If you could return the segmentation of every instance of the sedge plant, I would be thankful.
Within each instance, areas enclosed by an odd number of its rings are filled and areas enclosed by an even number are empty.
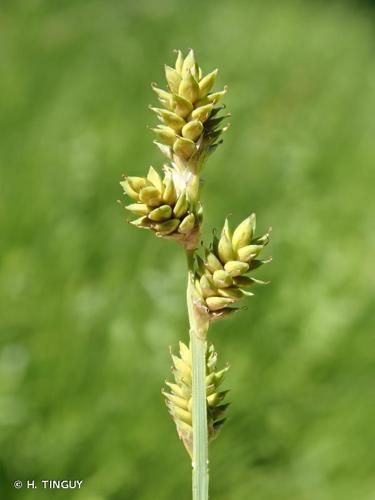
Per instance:
[[[218,237],[214,233],[213,240],[208,246],[201,245],[201,234],[203,210],[200,198],[201,174],[208,158],[222,141],[221,136],[227,130],[225,108],[220,102],[227,92],[227,87],[220,91],[212,91],[218,71],[214,70],[204,76],[191,49],[185,57],[179,50],[174,67],[165,66],[167,90],[160,89],[156,84],[151,84],[160,104],[156,107],[150,106],[160,122],[156,127],[151,129],[156,136],[155,143],[167,159],[161,173],[150,166],[146,177],[124,176],[121,184],[125,193],[133,202],[124,207],[136,217],[129,222],[134,226],[152,231],[157,237],[176,241],[185,249],[188,270],[187,289],[187,304],[189,323],[189,342],[180,342],[178,355],[172,354],[173,368],[173,381],[167,381],[163,392],[169,412],[175,423],[178,435],[182,441],[192,461],[192,480],[193,500],[207,500],[209,478],[208,463],[208,444],[217,436],[225,421],[228,405],[225,391],[220,387],[228,367],[218,368],[214,347],[206,339],[211,322],[225,318],[242,308],[235,306],[243,297],[254,295],[247,288],[266,283],[248,274],[271,259],[262,260],[258,257],[269,241],[269,231],[262,236],[255,236],[256,222],[255,214],[251,214],[232,231],[227,218]]]

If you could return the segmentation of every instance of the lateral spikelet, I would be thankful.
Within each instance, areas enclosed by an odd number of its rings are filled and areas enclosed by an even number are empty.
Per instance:
[[[255,237],[256,221],[256,214],[251,214],[232,232],[227,218],[219,239],[215,237],[211,247],[205,250],[205,259],[197,258],[197,269],[195,285],[197,291],[208,310],[211,320],[220,319],[238,310],[230,306],[240,301],[243,296],[252,296],[252,293],[243,289],[256,284],[266,284],[268,283],[247,275],[264,264],[269,263],[271,259],[258,259],[260,254],[269,241],[270,229],[262,237]]]
[[[164,178],[151,166],[146,177],[125,177],[121,184],[125,193],[136,202],[124,207],[138,217],[130,223],[138,227],[153,230],[157,236],[177,240],[188,248],[190,244],[196,243],[193,236],[197,231],[201,218],[200,211],[190,203],[189,196],[186,187],[179,176],[176,183],[176,174],[170,167],[164,166]]]
[[[166,403],[170,414],[175,422],[178,434],[190,456],[192,456],[192,444],[193,440],[192,431],[192,364],[191,349],[181,341],[179,344],[179,355],[172,355],[173,366],[172,371],[174,378],[174,382],[166,382],[167,388],[162,392],[166,399]],[[220,391],[219,387],[223,381],[226,372],[229,368],[229,365],[218,371],[216,367],[217,363],[217,355],[211,343],[206,351],[206,383],[208,435],[211,442],[218,434],[226,419],[225,416],[229,403],[222,403],[228,391]]]

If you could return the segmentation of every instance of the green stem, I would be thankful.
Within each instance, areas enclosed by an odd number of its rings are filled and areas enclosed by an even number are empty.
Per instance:
[[[192,354],[192,411],[193,445],[192,468],[192,484],[193,500],[208,500],[208,495],[209,474],[208,467],[208,440],[207,417],[206,380],[206,337],[208,326],[208,322],[202,314],[199,314],[199,309],[194,301],[194,251],[187,251],[188,263],[188,274],[187,301],[190,329],[190,334]]]

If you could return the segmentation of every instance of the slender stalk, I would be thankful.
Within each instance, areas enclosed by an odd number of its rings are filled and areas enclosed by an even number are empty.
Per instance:
[[[187,252],[188,262],[188,272],[187,303],[189,319],[192,356],[192,407],[193,441],[192,472],[192,486],[193,500],[208,500],[208,494],[209,476],[208,463],[208,439],[207,418],[206,379],[206,337],[208,325],[205,321],[201,322],[196,304],[194,304],[194,289],[193,285],[194,273],[194,251]]]

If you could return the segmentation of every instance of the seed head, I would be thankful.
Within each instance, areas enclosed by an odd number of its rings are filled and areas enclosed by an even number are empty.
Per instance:
[[[164,389],[162,392],[166,399],[166,403],[170,414],[175,422],[178,434],[190,456],[192,456],[192,356],[190,347],[181,342],[179,343],[179,356],[172,355],[173,366],[172,371],[174,378],[174,382],[166,382],[167,389]],[[207,420],[209,441],[212,441],[218,434],[225,420],[226,411],[229,405],[222,403],[228,391],[220,391],[219,387],[223,381],[229,366],[217,371],[216,367],[217,363],[217,355],[212,344],[206,351],[206,383],[207,405]]]
[[[157,236],[175,240],[187,247],[195,243],[198,235],[200,216],[190,202],[186,189],[177,186],[171,168],[165,167],[164,178],[151,166],[146,177],[127,177],[121,184],[126,194],[137,202],[124,207],[139,218],[131,222],[136,226],[154,231]]]
[[[221,125],[226,116],[217,116],[222,107],[215,107],[217,103],[227,92],[227,87],[223,91],[212,93],[211,91],[215,83],[218,73],[217,69],[204,76],[196,61],[194,53],[191,49],[184,59],[181,51],[177,51],[177,57],[174,67],[165,66],[165,73],[168,90],[163,90],[152,84],[154,90],[163,108],[150,107],[157,115],[163,126],[150,129],[156,134],[158,143],[164,146],[161,150],[175,164],[180,157],[185,163],[189,162],[192,169],[199,170],[206,155],[213,151],[220,142],[219,137],[228,128]]]
[[[255,214],[252,214],[236,227],[232,234],[228,219],[226,219],[219,240],[215,237],[210,249],[205,250],[205,260],[197,258],[197,274],[196,287],[203,303],[207,307],[211,321],[226,316],[237,309],[229,307],[241,299],[244,295],[250,296],[254,294],[243,289],[254,284],[265,284],[267,283],[245,275],[264,264],[272,259],[260,260],[256,258],[269,241],[269,231],[261,237],[254,237],[255,229]]]

